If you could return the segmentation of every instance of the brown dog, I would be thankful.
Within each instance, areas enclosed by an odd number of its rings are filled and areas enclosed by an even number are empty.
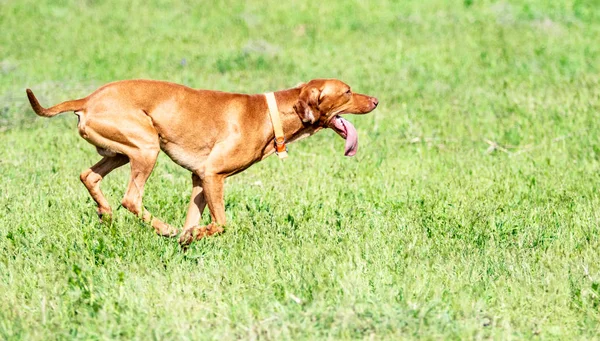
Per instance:
[[[226,222],[223,193],[224,179],[245,169],[275,152],[274,125],[271,121],[265,94],[251,95],[192,89],[181,85],[165,82],[145,80],[130,80],[107,84],[85,98],[64,102],[48,109],[43,108],[28,88],[27,93],[32,108],[40,116],[51,117],[66,111],[74,111],[78,118],[78,129],[81,136],[96,147],[102,158],[98,163],[81,173],[80,179],[98,205],[97,213],[101,217],[111,217],[111,209],[99,186],[102,178],[118,167],[131,163],[131,178],[121,205],[153,226],[157,233],[164,236],[174,236],[178,233],[176,229],[151,215],[142,205],[144,186],[155,165],[159,151],[163,150],[173,161],[192,172],[192,194],[180,243],[185,246],[196,239],[222,232]],[[311,135],[324,128],[331,128],[346,140],[345,156],[355,155],[357,147],[357,133],[351,123],[339,116],[346,113],[365,114],[373,111],[379,102],[376,98],[352,92],[349,86],[339,80],[319,79],[274,94],[286,141],[292,142]],[[196,226],[207,203],[209,207],[212,222],[207,226]]]

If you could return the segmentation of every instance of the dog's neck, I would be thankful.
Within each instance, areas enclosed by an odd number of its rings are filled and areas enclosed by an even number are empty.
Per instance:
[[[319,126],[303,123],[299,116],[295,111],[294,106],[298,101],[301,90],[299,87],[275,92],[276,100],[282,123],[284,133],[287,143],[291,143],[312,135],[323,128]]]

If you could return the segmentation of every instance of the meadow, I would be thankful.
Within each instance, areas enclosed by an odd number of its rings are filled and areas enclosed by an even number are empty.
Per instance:
[[[59,1],[3,0],[0,6],[0,340],[190,340],[265,339],[269,340],[356,339],[380,340],[403,339],[600,339],[600,13],[598,0],[532,1],[232,1]],[[162,238],[119,205],[130,171],[126,165],[105,178],[101,187],[115,210],[113,223],[99,223],[93,202],[79,179],[79,173],[100,159],[94,148],[78,136],[75,116],[69,112],[49,120],[37,117],[28,105],[24,88],[32,88],[44,106],[84,96],[106,82],[135,78],[163,79],[197,88],[253,93],[283,89],[314,78],[339,78],[358,91],[379,97],[380,105],[372,114],[349,118],[359,131],[359,149],[356,158],[343,157],[343,140],[330,129],[290,146],[290,157],[283,163],[274,156],[227,180],[225,198],[228,225],[223,236],[201,240],[183,252],[175,239]],[[145,190],[144,206],[167,222],[182,227],[191,189],[190,174],[162,154]]]

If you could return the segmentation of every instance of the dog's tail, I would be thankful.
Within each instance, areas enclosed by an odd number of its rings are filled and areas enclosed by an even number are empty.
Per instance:
[[[86,98],[68,101],[59,104],[49,108],[45,108],[40,105],[37,99],[31,90],[27,88],[26,92],[30,103],[33,109],[37,115],[45,117],[52,117],[59,114],[63,112],[72,111],[78,111],[83,110],[84,106],[86,102]]]

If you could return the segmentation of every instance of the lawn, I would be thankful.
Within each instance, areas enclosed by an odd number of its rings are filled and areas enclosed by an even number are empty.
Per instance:
[[[51,1],[9,0],[0,2],[0,338],[4,340],[302,339],[600,339],[600,5],[597,0],[533,1],[220,1]],[[290,156],[284,163],[273,156],[226,181],[225,201],[228,221],[225,234],[196,242],[184,253],[175,239],[157,237],[151,228],[119,206],[128,178],[128,165],[111,173],[101,185],[115,211],[113,223],[99,223],[93,202],[79,179],[79,173],[100,159],[94,148],[78,136],[75,116],[70,113],[51,119],[38,118],[28,105],[24,88],[32,88],[44,106],[84,96],[106,82],[134,78],[164,79],[197,88],[256,93],[282,89],[313,78],[339,78],[358,91],[378,97],[381,105],[369,115],[349,117],[359,132],[360,147],[356,158],[343,157],[344,141],[330,129],[290,146]],[[190,174],[162,154],[144,192],[146,208],[172,225],[183,226],[191,187]]]

